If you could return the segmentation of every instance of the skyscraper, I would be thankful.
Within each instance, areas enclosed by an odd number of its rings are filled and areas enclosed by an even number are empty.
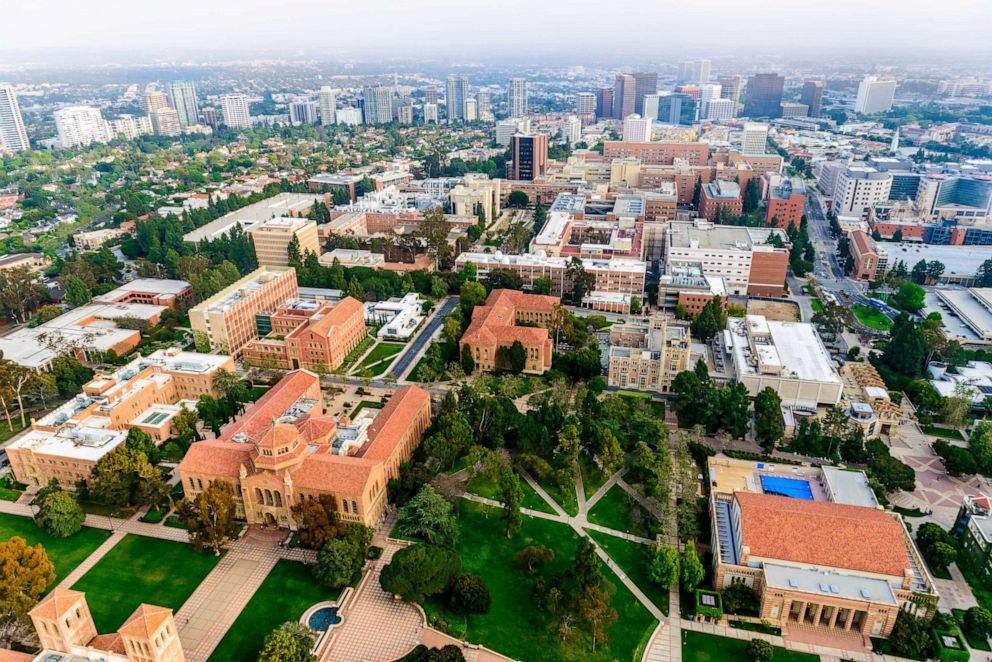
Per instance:
[[[870,114],[886,112],[892,108],[896,86],[896,80],[881,80],[875,75],[866,75],[859,85],[855,106],[855,112],[863,114]]]
[[[161,136],[178,136],[181,132],[181,124],[178,112],[172,108],[168,107],[156,109],[149,114],[151,120],[154,133]]]
[[[59,139],[60,146],[64,149],[80,146],[85,146],[94,142],[105,143],[110,139],[108,127],[98,108],[83,106],[71,106],[57,111],[53,114]]]
[[[477,111],[480,120],[491,120],[492,109],[491,90],[484,88],[479,90],[476,95]]]
[[[597,91],[596,118],[605,118],[613,116],[614,92],[613,88],[601,88]]]
[[[747,154],[764,154],[766,149],[769,127],[767,124],[752,122],[748,122],[744,124],[742,139],[742,153]]]
[[[649,142],[651,139],[653,119],[649,118],[642,118],[639,114],[634,114],[624,118],[622,140],[625,142]]]
[[[314,124],[317,122],[317,118],[318,108],[315,102],[307,100],[299,100],[291,102],[288,106],[291,125]]]
[[[511,137],[510,148],[512,155],[512,162],[507,165],[508,178],[514,180],[532,180],[545,174],[547,169],[548,139],[547,135],[539,134],[529,135],[517,134]]]
[[[642,116],[653,120],[657,120],[659,116],[661,94],[647,94],[644,99]]]
[[[819,117],[824,86],[824,80],[808,80],[804,82],[800,98],[800,102],[808,107],[808,117]]]
[[[433,123],[438,124],[438,107],[436,103],[425,103],[423,107],[423,119],[425,124]]]
[[[221,107],[224,124],[232,128],[250,128],[251,124],[248,97],[243,94],[226,94],[221,97]]]
[[[173,81],[167,85],[167,94],[170,106],[177,112],[180,124],[183,127],[199,124],[199,109],[195,85],[192,81]]]
[[[438,93],[437,88],[433,86],[430,86],[425,89],[425,98],[424,102],[427,104],[431,104],[438,105]]]
[[[628,74],[617,74],[614,85],[613,106],[613,117],[621,120],[631,114],[640,113],[643,109],[643,99],[648,94],[653,94],[657,92],[657,74],[649,72],[639,72]]]
[[[147,87],[142,100],[142,106],[146,113],[150,113],[158,109],[168,107],[169,105],[168,96],[163,92],[159,90]]]
[[[380,85],[366,86],[363,89],[363,101],[364,123],[371,125],[388,123],[392,121],[392,107],[391,102],[392,88]]]
[[[581,134],[582,122],[580,118],[576,116],[570,116],[562,123],[561,134],[562,141],[571,146],[581,140]]]
[[[733,101],[733,110],[735,114],[740,105],[741,93],[743,86],[743,77],[739,75],[724,75],[717,78],[721,88],[721,98]]]
[[[691,125],[699,120],[699,102],[688,94],[676,93],[660,96],[658,116],[659,121],[664,123],[682,125]]]
[[[576,111],[579,118],[583,123],[591,123],[595,120],[596,114],[597,99],[595,94],[590,92],[581,92],[576,95],[575,100]]]
[[[712,101],[721,98],[721,86],[718,84],[702,84],[699,86],[700,92],[700,112],[702,118],[708,118],[709,104]]]
[[[753,74],[748,80],[744,110],[744,115],[751,117],[767,117],[773,118],[781,116],[781,105],[784,83],[784,76],[772,73]]]
[[[466,100],[465,107],[465,120],[469,122],[476,121],[478,120],[478,104],[476,99],[470,98]]]
[[[449,122],[464,120],[466,116],[466,102],[468,98],[468,80],[466,76],[449,75],[447,79],[446,90],[446,101],[447,117]]]
[[[329,86],[322,86],[319,91],[318,98],[321,125],[332,125],[336,123],[336,90]]]
[[[710,76],[711,62],[707,59],[700,59],[696,60],[686,60],[679,62],[678,68],[677,79],[677,83],[686,83],[701,84],[709,82]]]
[[[522,117],[526,115],[528,110],[528,103],[527,82],[526,78],[520,77],[514,77],[510,79],[508,94],[508,111],[510,117]]]
[[[27,151],[30,147],[15,91],[9,84],[0,84],[0,149],[5,149],[11,151]]]

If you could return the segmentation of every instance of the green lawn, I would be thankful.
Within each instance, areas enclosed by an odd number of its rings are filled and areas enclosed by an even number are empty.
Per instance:
[[[627,531],[630,526],[630,511],[633,505],[631,500],[625,491],[618,485],[614,485],[594,506],[587,516],[590,522],[621,531]]]
[[[563,492],[551,481],[549,476],[543,480],[539,479],[535,476],[534,479],[563,510],[570,515],[574,516],[578,514],[578,504],[576,498],[574,486],[567,490]]]
[[[926,426],[922,429],[926,434],[954,440],[964,440],[964,437],[957,429],[932,426]]]
[[[812,298],[810,304],[811,302],[811,307],[814,313],[823,313],[825,309],[821,301],[817,298]]]
[[[482,504],[464,502],[460,510],[461,531],[458,545],[463,571],[477,573],[482,576],[491,593],[492,605],[489,614],[469,616],[463,623],[465,638],[517,659],[556,662],[583,660],[594,662],[631,661],[646,633],[657,625],[649,613],[604,565],[604,575],[616,588],[612,604],[618,613],[618,619],[609,630],[609,643],[597,646],[596,653],[591,652],[589,638],[577,633],[564,643],[558,635],[556,625],[546,613],[533,606],[532,581],[513,561],[514,553],[529,545],[543,545],[555,551],[555,560],[541,571],[544,577],[566,572],[571,565],[579,538],[569,527],[555,522],[526,517],[519,533],[511,540],[506,540],[498,513]],[[424,606],[430,614],[438,614],[442,609],[440,602],[430,601]]]
[[[129,534],[74,585],[73,589],[86,592],[97,632],[114,632],[142,602],[178,610],[218,561],[219,557],[209,554],[196,554],[188,544],[133,535]]]
[[[669,607],[669,591],[662,589],[650,579],[649,570],[653,550],[652,546],[629,541],[594,530],[586,530],[587,534],[618,564],[623,571],[660,610],[667,615]]]
[[[20,416],[12,416],[9,422],[6,420],[0,420],[0,443],[4,442],[11,438],[20,432],[24,427],[21,423]]]
[[[55,567],[56,577],[53,585],[58,583],[108,538],[112,534],[105,530],[86,527],[70,538],[54,538],[41,529],[30,518],[8,514],[0,514],[0,540],[8,540],[15,535],[25,539],[29,545],[41,543]]]
[[[854,304],[853,309],[854,313],[859,321],[866,326],[872,329],[883,331],[889,330],[893,324],[892,320],[881,311],[873,307],[862,304]]]
[[[500,500],[498,482],[490,480],[480,475],[474,478],[466,487],[466,492],[491,499]],[[554,509],[521,477],[521,482],[524,495],[522,507],[555,515]]]
[[[746,662],[750,659],[745,653],[746,641],[728,638],[687,630],[682,630],[682,650],[683,662]],[[819,662],[819,657],[814,655],[792,651],[780,648],[775,648],[773,662]]]
[[[336,600],[341,591],[327,589],[316,583],[305,564],[283,559],[277,563],[235,621],[209,659],[217,662],[231,660],[255,660],[262,646],[265,636],[285,621],[299,619],[307,609],[318,602]]]
[[[363,409],[368,408],[376,409],[380,409],[384,406],[380,402],[367,400],[363,400],[351,411],[350,417],[353,418]]]
[[[591,458],[581,457],[579,463],[582,474],[585,498],[588,499],[607,481],[609,477],[603,470],[599,468]]]
[[[8,488],[6,487],[0,486],[0,500],[12,502],[16,501],[21,496],[22,492],[17,490]]]
[[[365,355],[358,367],[359,370],[369,368],[380,362],[393,357],[404,349],[406,345],[399,343],[381,342]]]

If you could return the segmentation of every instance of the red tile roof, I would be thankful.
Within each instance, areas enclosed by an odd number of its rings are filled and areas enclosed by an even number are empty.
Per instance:
[[[29,612],[30,615],[48,619],[54,619],[58,618],[69,609],[78,602],[80,598],[84,596],[82,592],[64,588],[56,587],[36,604]]]
[[[868,572],[902,578],[910,565],[902,527],[893,517],[883,511],[865,507],[747,492],[736,492],[735,497],[740,505],[743,547],[748,547],[750,556],[828,567]]]
[[[348,323],[355,316],[361,316],[364,320],[364,305],[350,296],[342,299],[326,314],[320,319],[309,326],[309,330],[318,335],[326,337],[331,335],[339,327]]]
[[[140,604],[138,607],[118,630],[121,635],[139,638],[152,638],[162,624],[172,616],[172,610],[164,607],[146,604]]]
[[[358,456],[377,461],[385,461],[392,455],[396,447],[418,415],[426,408],[429,416],[430,406],[430,394],[425,390],[416,386],[404,386],[396,391],[373,421],[368,430],[369,442],[360,452]]]
[[[240,432],[253,439],[273,425],[273,419],[279,418],[315,384],[319,384],[319,377],[314,373],[304,370],[297,370],[286,375],[246,411],[244,415],[222,432],[221,439],[229,440]]]
[[[98,635],[91,640],[87,645],[91,648],[102,651],[114,653],[121,655],[126,655],[126,650],[123,638],[119,633]]]
[[[188,474],[192,473],[227,478],[234,480],[238,479],[241,465],[251,468],[251,459],[252,445],[248,443],[242,443],[226,440],[207,440],[192,444],[180,464],[179,469],[182,474]]]
[[[461,344],[480,345],[511,344],[517,340],[526,345],[543,344],[549,337],[547,329],[515,326],[518,311],[527,311],[550,312],[559,303],[558,299],[549,296],[529,294],[512,290],[500,289],[491,291],[484,305],[476,306],[472,312],[472,321],[461,340]]]

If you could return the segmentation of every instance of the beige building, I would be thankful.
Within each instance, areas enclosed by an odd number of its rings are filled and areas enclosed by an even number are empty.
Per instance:
[[[37,633],[42,650],[37,656],[25,655],[23,659],[35,662],[61,662],[97,660],[101,662],[185,662],[185,656],[171,609],[145,604],[139,606],[114,634],[98,634],[84,594],[78,591],[56,587],[30,610],[29,615]]]
[[[898,430],[902,415],[901,407],[891,400],[886,384],[874,366],[870,363],[849,361],[842,366],[840,373],[843,384],[842,404],[851,423],[862,428],[867,438],[883,435],[889,435]]]
[[[38,253],[18,253],[8,255],[0,256],[0,271],[20,268],[24,268],[32,272],[41,270],[48,266],[51,262],[44,254]]]
[[[492,222],[501,212],[500,200],[501,196],[500,179],[491,180],[482,175],[474,174],[466,174],[463,183],[459,184],[452,189],[449,194],[453,213],[462,216],[475,215],[476,206],[481,204],[485,210],[487,222]]]
[[[280,217],[268,220],[253,227],[249,230],[258,263],[262,267],[289,267],[288,247],[295,236],[299,244],[299,254],[302,258],[308,251],[318,256],[322,253],[315,221],[304,218],[290,217]]]
[[[669,392],[672,381],[678,373],[690,369],[691,339],[688,324],[671,323],[664,315],[655,315],[645,320],[632,321],[611,328],[607,385],[613,387],[652,391]]]
[[[196,346],[200,351],[218,350],[233,356],[239,356],[244,347],[258,336],[255,316],[259,313],[276,309],[285,302],[299,298],[295,269],[261,267],[190,310],[189,315]]]
[[[119,228],[106,228],[87,232],[81,232],[74,235],[73,239],[77,249],[86,250],[98,250],[105,243],[128,233],[123,229]]]

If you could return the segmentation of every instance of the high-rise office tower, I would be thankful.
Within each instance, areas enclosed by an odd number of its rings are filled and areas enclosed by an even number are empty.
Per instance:
[[[142,107],[146,113],[150,113],[160,108],[164,108],[169,106],[168,97],[165,92],[152,88],[146,88],[142,101]]]
[[[315,102],[307,100],[298,100],[288,104],[291,125],[314,124],[317,122],[318,107]]]
[[[527,114],[528,108],[527,79],[522,77],[514,77],[510,79],[508,93],[508,112],[510,117],[522,117]]]
[[[700,96],[699,95],[701,117],[705,118],[709,118],[709,111],[708,106],[711,101],[721,98],[721,86],[718,84],[707,84],[699,84]]]
[[[80,146],[85,146],[95,142],[104,143],[110,139],[108,127],[101,114],[99,109],[85,106],[73,106],[58,110],[53,114],[59,139],[60,146],[65,149]]]
[[[507,167],[509,179],[530,181],[545,174],[547,169],[548,139],[547,135],[541,134],[528,135],[517,134],[511,137],[510,148],[512,155],[512,161]]]
[[[12,86],[8,84],[0,84],[0,150],[19,151],[29,150],[30,146],[15,92]]]
[[[740,106],[741,92],[743,88],[743,77],[739,75],[726,75],[717,77],[718,82],[721,86],[721,98],[731,100],[733,103],[734,114]]]
[[[808,117],[819,117],[824,86],[824,80],[805,80],[801,93],[800,102],[808,107]]]
[[[742,139],[742,153],[747,154],[761,154],[765,153],[768,135],[769,126],[767,124],[752,122],[748,122],[744,124]]]
[[[435,103],[425,103],[423,107],[423,116],[425,124],[433,123],[438,124],[438,105]]]
[[[167,85],[167,94],[170,106],[177,112],[180,124],[183,127],[199,124],[199,109],[195,84],[191,81],[173,81]]]
[[[479,90],[476,95],[477,111],[480,119],[484,120],[489,118],[492,112],[492,103],[491,90],[483,88]]]
[[[364,123],[369,125],[390,123],[392,120],[392,106],[391,102],[392,92],[392,88],[387,86],[379,85],[365,86],[363,89],[363,101]]]
[[[424,102],[427,104],[432,104],[437,105],[439,97],[437,88],[433,86],[430,86],[425,89],[425,98]]]
[[[595,119],[597,102],[595,94],[590,92],[581,92],[576,95],[575,100],[576,112],[580,120],[584,123],[592,123]]]
[[[251,120],[248,97],[243,94],[226,94],[221,97],[221,108],[224,124],[232,128],[250,128],[251,124]]]
[[[670,124],[685,125],[691,125],[699,121],[699,102],[690,95],[682,93],[674,93],[660,96],[658,117],[661,122]]]
[[[405,125],[409,125],[413,124],[413,107],[412,103],[403,103],[397,107],[397,123]]]
[[[449,75],[447,79],[445,100],[447,113],[447,117],[449,122],[464,120],[466,113],[466,102],[468,98],[468,80],[466,76]]]
[[[772,73],[753,74],[748,80],[744,108],[744,115],[751,117],[767,117],[773,118],[781,116],[781,106],[784,83],[784,76]]]
[[[653,120],[650,118],[643,118],[637,114],[633,114],[624,119],[623,126],[622,140],[625,142],[649,142],[651,139]]]
[[[735,106],[734,102],[729,99],[720,98],[710,100],[707,104],[704,119],[711,120],[725,120],[732,119],[734,115]]]
[[[336,90],[329,86],[322,86],[319,91],[318,98],[321,125],[332,125],[336,123]]]
[[[642,116],[653,120],[657,120],[659,116],[661,94],[650,94],[645,96],[643,104],[643,111]]]
[[[707,59],[699,59],[697,60],[686,60],[679,62],[677,76],[677,83],[686,83],[701,84],[709,82],[710,76],[711,62]]]
[[[156,109],[149,114],[151,121],[153,130],[156,135],[165,136],[178,136],[181,132],[181,124],[178,112],[170,107]]]
[[[617,74],[615,81],[614,90],[613,117],[621,120],[631,114],[643,112],[643,102],[645,95],[657,93],[657,74],[650,72],[638,72],[629,74]]]
[[[561,135],[562,141],[571,146],[580,141],[581,137],[582,120],[576,116],[569,116],[563,123],[561,130]]]
[[[605,118],[613,116],[614,92],[613,88],[600,88],[596,94],[597,98],[596,113],[596,118]]]
[[[465,103],[465,120],[470,122],[478,120],[478,104],[476,99],[468,98]]]
[[[876,75],[866,75],[859,85],[855,106],[855,112],[862,114],[870,114],[886,112],[892,108],[896,86],[896,80],[880,80]]]

